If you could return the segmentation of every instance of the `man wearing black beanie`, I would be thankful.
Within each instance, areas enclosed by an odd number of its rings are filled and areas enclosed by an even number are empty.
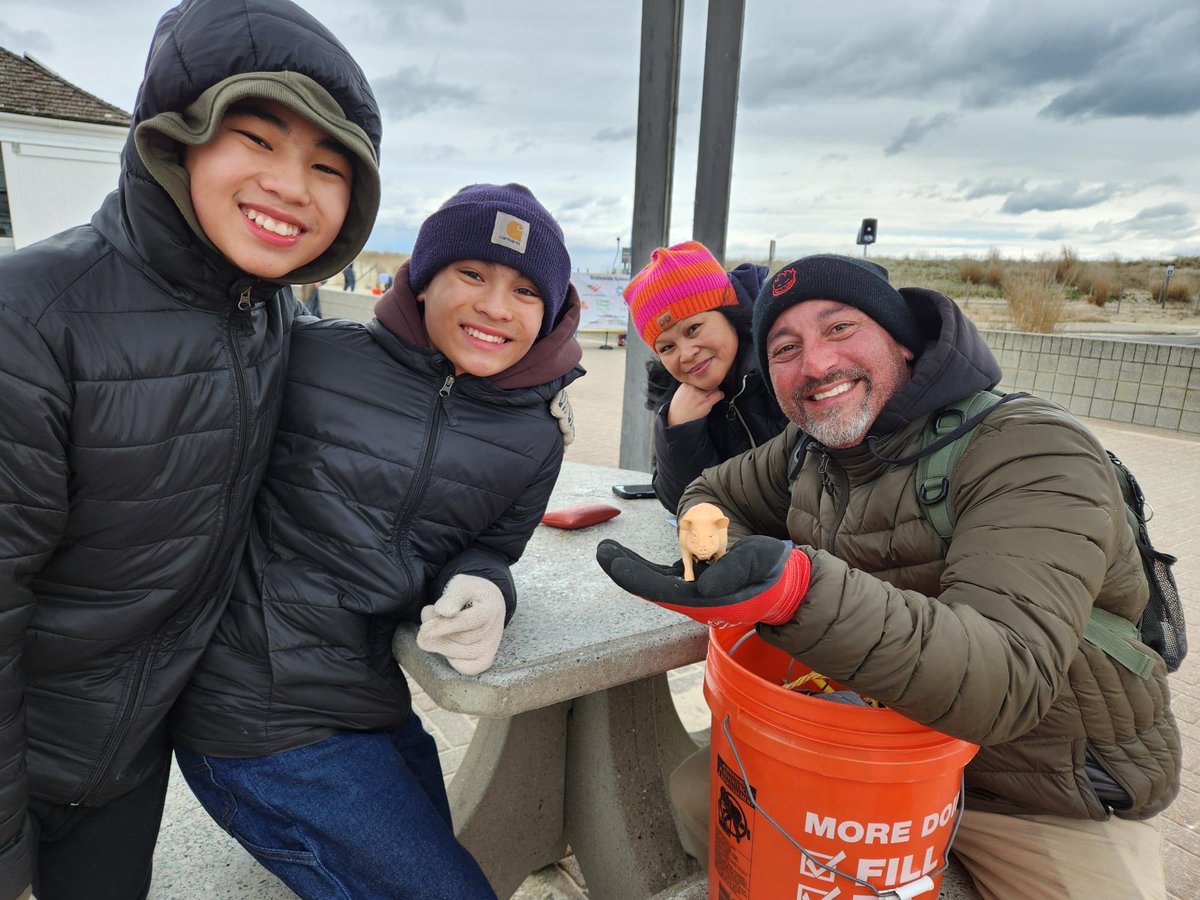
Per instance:
[[[760,293],[754,307],[753,334],[761,371],[773,373],[773,363],[781,377],[775,388],[777,399],[788,418],[825,445],[843,447],[858,444],[887,401],[910,377],[909,365],[925,344],[915,316],[904,297],[888,283],[886,270],[872,262],[834,255],[817,255],[798,260],[782,268]],[[804,366],[791,366],[806,338],[810,345],[814,336],[829,334],[828,346],[854,350],[841,353],[838,365],[815,368],[812,353]],[[827,356],[820,356],[815,362],[818,367]]]
[[[937,452],[926,436],[951,419],[944,408],[992,389],[1002,370],[978,331],[950,298],[931,290],[891,287],[883,270],[867,261],[821,254],[785,265],[758,296],[753,327],[756,352],[790,424],[778,438],[706,471],[683,493],[679,510],[712,502],[729,517],[729,551],[687,583],[680,566],[656,566],[613,541],[600,542],[596,557],[611,578],[631,593],[707,624],[755,625],[758,635],[813,670],[924,726],[980,746],[965,771],[965,802],[952,847],[985,897],[1164,897],[1163,849],[1156,819],[1180,791],[1181,748],[1161,658],[1141,642],[1136,625],[1150,594],[1119,487],[1103,446],[1069,411],[1038,397],[1014,393],[949,430],[942,444],[969,431],[969,441],[940,488],[949,495],[949,520],[939,531],[916,488],[918,461]],[[739,766],[721,745],[682,764],[671,778],[673,809],[682,834],[732,840],[707,824],[707,780]],[[1088,622],[1098,619],[1120,631],[1116,642],[1096,639]],[[884,892],[904,886],[879,879],[871,888]],[[863,892],[839,877],[836,889]],[[828,892],[831,875],[810,886]],[[714,859],[738,852],[718,845]]]

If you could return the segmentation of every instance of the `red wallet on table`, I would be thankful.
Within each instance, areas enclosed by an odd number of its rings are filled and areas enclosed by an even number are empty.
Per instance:
[[[546,512],[541,520],[543,524],[557,528],[572,530],[586,527],[606,521],[620,514],[620,510],[614,506],[598,503],[589,503],[570,506]]]

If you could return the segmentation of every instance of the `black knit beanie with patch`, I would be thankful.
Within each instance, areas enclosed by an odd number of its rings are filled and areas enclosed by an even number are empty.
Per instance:
[[[881,325],[894,339],[918,355],[925,345],[916,319],[907,302],[888,281],[886,268],[868,260],[831,254],[821,254],[802,258],[786,265],[762,288],[754,305],[752,330],[755,349],[762,374],[768,373],[766,349],[767,337],[773,323],[788,308],[806,300],[819,299],[836,301],[857,308]]]

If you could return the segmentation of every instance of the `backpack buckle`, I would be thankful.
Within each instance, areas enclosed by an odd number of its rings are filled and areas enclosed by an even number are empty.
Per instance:
[[[925,479],[917,488],[918,500],[925,505],[932,505],[940,503],[947,497],[949,488],[949,478],[945,477]]]
[[[939,411],[931,423],[934,434],[940,437],[960,426],[965,420],[965,413],[960,409],[947,408]]]

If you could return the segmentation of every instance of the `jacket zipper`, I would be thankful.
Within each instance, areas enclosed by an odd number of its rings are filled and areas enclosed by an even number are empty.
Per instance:
[[[127,736],[146,689],[148,664],[164,635],[172,631],[171,624],[185,620],[198,599],[207,595],[213,577],[210,572],[210,577],[182,604],[168,622],[140,651],[130,690],[116,717],[117,724],[106,739],[101,755],[89,779],[70,805],[77,806],[84,802],[103,780],[113,759]],[[222,508],[221,521],[227,524],[232,504],[237,495],[238,481],[243,468],[247,429],[241,425],[249,420],[242,360],[235,331],[240,323],[234,313],[226,316],[225,331],[234,365],[238,415],[235,431],[234,460],[230,479],[226,487]],[[225,535],[222,530],[202,570],[208,572],[225,541]],[[245,312],[251,308],[250,298],[251,288],[247,287],[240,294],[237,305],[238,311]]]
[[[234,465],[224,499],[224,519],[227,523],[229,512],[238,495],[239,480],[244,467],[246,447],[251,418],[246,392],[245,376],[242,356],[235,328],[247,324],[249,320],[245,317],[232,315],[228,317],[226,330],[233,359],[239,413],[235,441]],[[238,311],[249,314],[251,307],[250,295],[252,287],[247,286],[241,293],[238,303]],[[221,547],[219,541],[217,551]]]
[[[117,712],[116,719],[118,723],[116,730],[111,732],[102,749],[102,753],[87,783],[69,804],[72,808],[81,805],[97,787],[107,773],[110,765],[128,732],[133,719],[131,712],[139,709],[148,681],[145,676],[150,659],[158,646],[159,636],[156,635],[150,642],[139,649],[135,671],[128,690]]]
[[[848,507],[849,494],[848,487],[848,479],[839,466],[835,472],[828,472],[829,456],[824,454],[820,468],[824,486],[835,503],[835,513],[834,524],[827,540],[825,549],[831,553],[835,552],[836,539]]]
[[[743,376],[741,389],[728,402],[728,408],[726,414],[727,421],[732,422],[736,419],[739,422],[746,433],[750,447],[754,448],[758,446],[750,429],[736,405],[736,400],[747,390],[750,373]]]
[[[1118,777],[1114,770],[1094,751],[1090,743],[1086,745],[1085,762],[1085,778],[1086,776],[1086,762],[1089,757],[1101,769],[1125,792],[1130,804],[1135,804],[1134,795],[1124,780]],[[1107,801],[1099,797],[1094,784],[1087,779],[1098,804],[1105,813],[1106,820],[1111,818],[1116,811],[1114,807],[1110,806]]]
[[[407,534],[411,525],[410,517],[413,510],[423,495],[429,479],[433,456],[439,442],[441,423],[444,412],[444,404],[450,396],[455,380],[455,375],[447,375],[430,405],[429,428],[427,432],[415,478],[397,518],[393,539],[393,545],[398,556],[404,564],[403,569],[411,587],[411,574],[408,562],[408,554],[404,550]]]

